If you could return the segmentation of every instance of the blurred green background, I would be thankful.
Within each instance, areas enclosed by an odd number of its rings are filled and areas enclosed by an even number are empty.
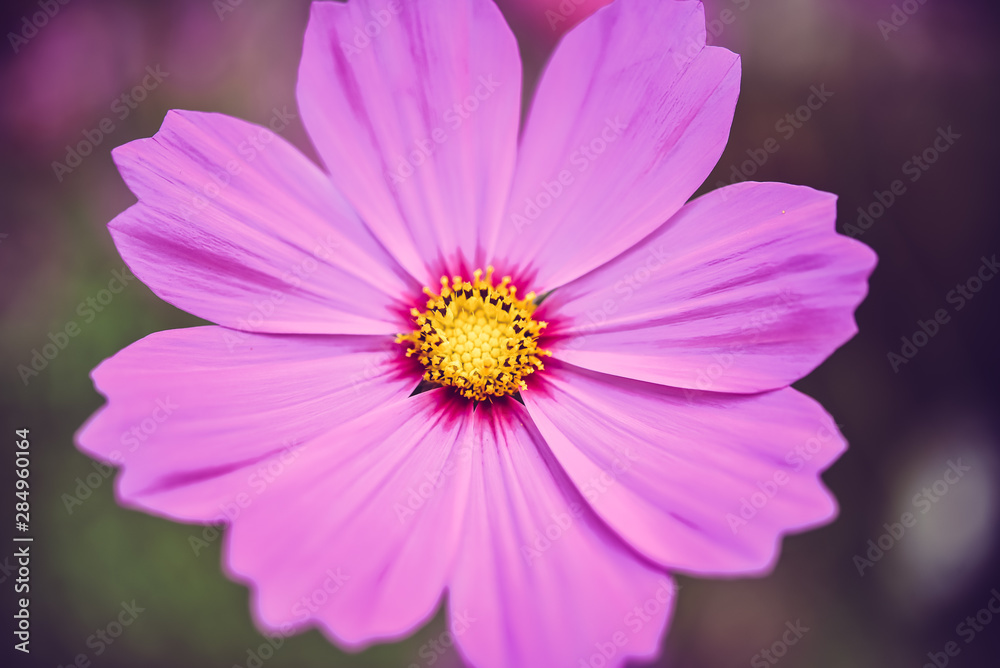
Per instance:
[[[817,398],[836,417],[852,448],[825,476],[841,504],[841,517],[831,526],[786,540],[776,571],[767,578],[731,581],[683,580],[679,606],[658,665],[697,667],[773,665],[759,653],[781,639],[787,621],[810,630],[779,659],[782,666],[839,667],[923,666],[951,640],[962,649],[949,666],[1000,666],[1000,617],[965,642],[955,627],[985,606],[1000,581],[998,546],[1000,407],[998,338],[1000,281],[985,284],[959,311],[947,296],[1000,250],[997,203],[1000,48],[994,3],[930,0],[711,0],[705,3],[712,42],[742,54],[745,75],[729,148],[702,191],[739,178],[806,184],[839,194],[840,227],[875,248],[881,260],[858,318],[862,333],[796,387]],[[304,0],[72,1],[64,6],[29,40],[12,39],[39,8],[38,2],[6,2],[1,10],[6,44],[0,47],[0,133],[3,216],[0,233],[3,428],[32,430],[32,652],[30,660],[2,648],[19,665],[70,666],[81,654],[95,666],[245,666],[266,642],[250,621],[247,591],[222,575],[218,538],[196,554],[189,539],[203,531],[117,507],[109,479],[72,445],[73,432],[102,403],[87,375],[99,361],[152,331],[193,325],[199,321],[159,300],[136,280],[108,300],[104,291],[122,265],[104,225],[134,201],[111,162],[110,148],[156,132],[168,108],[219,111],[264,124],[276,108],[295,108],[293,90],[308,6]],[[461,666],[454,650],[439,653],[429,643],[445,631],[441,615],[408,640],[355,655],[339,652],[315,631],[287,639],[262,662],[266,666]],[[958,457],[972,469],[860,576],[856,562],[925,489]],[[556,37],[544,14],[559,2],[512,0],[502,3],[522,42],[529,91]],[[915,357],[894,369],[888,357],[941,307],[952,317]],[[72,321],[81,331],[37,376],[23,378],[16,369]],[[52,166],[107,116],[114,122],[94,151],[69,172]],[[12,550],[0,547],[0,591],[6,639],[12,611]],[[108,645],[96,637],[133,601],[144,610]],[[959,137],[924,170],[911,162],[949,128]],[[118,101],[147,77],[147,66],[163,74],[129,107]],[[907,189],[880,213],[875,205],[897,178]],[[298,121],[283,134],[308,154],[315,156]],[[87,476],[100,481],[78,505],[65,503]],[[3,472],[3,490],[13,489],[12,442]],[[828,100],[801,111],[815,88],[833,93]],[[781,149],[751,163],[771,138]]]

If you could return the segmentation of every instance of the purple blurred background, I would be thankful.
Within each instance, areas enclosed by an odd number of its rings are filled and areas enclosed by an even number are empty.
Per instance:
[[[1000,281],[985,280],[1000,249],[996,195],[1000,50],[994,4],[943,0],[708,0],[709,40],[743,56],[742,93],[728,149],[701,192],[738,180],[774,180],[807,185],[839,194],[839,228],[875,248],[881,260],[858,316],[861,333],[797,387],[820,400],[840,424],[852,448],[824,477],[841,503],[841,517],[829,527],[787,539],[774,574],[757,580],[713,581],[683,578],[679,606],[658,665],[858,667],[949,665],[964,668],[1000,665],[1000,619],[986,605],[999,609],[1000,421]],[[220,572],[218,540],[196,553],[189,538],[202,530],[122,509],[113,503],[112,483],[72,446],[72,433],[101,402],[86,375],[97,362],[152,331],[198,323],[133,280],[108,300],[106,288],[123,266],[104,225],[134,201],[110,160],[111,147],[155,133],[169,108],[219,111],[262,124],[285,108],[295,114],[294,85],[309,4],[303,0],[182,0],[173,2],[38,0],[4,3],[0,52],[0,146],[2,150],[0,253],[4,427],[32,428],[35,556],[32,566],[32,655],[13,665],[68,666],[81,654],[94,666],[245,666],[259,655],[264,666],[461,666],[455,650],[437,649],[444,626],[441,615],[407,641],[354,655],[342,653],[312,631],[269,648],[251,624],[246,591]],[[508,0],[501,3],[522,42],[529,91],[559,33],[602,1]],[[24,378],[16,369],[72,321],[81,331],[38,375]],[[7,626],[14,608],[9,553],[0,547],[0,597]],[[134,600],[142,611],[109,643],[100,638]],[[310,156],[315,156],[297,119],[282,133]],[[79,481],[97,472],[100,483],[78,492]],[[916,517],[914,527],[894,526],[907,511]],[[2,490],[13,489],[11,470],[5,466]]]

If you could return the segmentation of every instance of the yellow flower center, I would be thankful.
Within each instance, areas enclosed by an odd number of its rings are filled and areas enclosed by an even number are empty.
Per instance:
[[[418,328],[410,333],[396,335],[397,343],[408,342],[412,344],[406,356],[416,356],[425,368],[424,380],[444,386],[452,386],[465,397],[479,401],[513,394],[526,387],[523,378],[544,367],[539,357],[551,354],[537,347],[538,334],[548,323],[532,320],[535,294],[530,292],[522,299],[518,298],[509,276],[503,278],[499,285],[493,286],[493,267],[488,267],[484,278],[482,270],[475,270],[473,282],[464,281],[462,276],[442,277],[440,293],[425,287],[424,291],[429,297],[423,312],[415,308],[410,311]]]

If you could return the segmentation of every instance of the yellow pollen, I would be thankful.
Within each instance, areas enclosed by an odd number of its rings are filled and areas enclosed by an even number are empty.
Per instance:
[[[537,347],[538,334],[548,323],[533,320],[535,293],[529,293],[522,299],[517,297],[516,287],[510,285],[511,277],[505,276],[497,286],[493,285],[493,267],[488,267],[484,278],[482,270],[477,268],[470,283],[460,276],[442,277],[439,292],[423,288],[429,299],[423,312],[415,308],[410,311],[418,328],[409,333],[396,335],[396,343],[407,342],[411,344],[406,356],[416,356],[425,368],[424,380],[444,386],[454,387],[462,396],[479,401],[513,394],[527,387],[523,378],[544,367],[539,357],[551,354]]]

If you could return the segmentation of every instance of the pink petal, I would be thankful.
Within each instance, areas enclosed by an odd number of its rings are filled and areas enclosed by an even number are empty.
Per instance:
[[[459,540],[467,492],[472,404],[451,401],[442,389],[407,398],[399,398],[309,443],[285,474],[268,488],[260,501],[243,510],[229,531],[226,554],[232,573],[252,584],[255,615],[264,629],[296,628],[315,623],[339,643],[355,650],[376,640],[400,637],[426,621],[438,607]]]
[[[225,115],[171,111],[156,136],[116,148],[113,156],[126,181],[140,201],[108,224],[116,245],[132,271],[161,298],[197,316],[234,328],[260,332],[390,334],[399,330],[398,296],[419,288],[377,243],[319,169],[290,144],[267,129]]]
[[[877,256],[865,245],[835,233],[835,196],[807,188],[775,183],[745,183],[720,189],[692,202],[653,235],[603,267],[556,291],[545,303],[539,317],[556,320],[548,330],[556,336],[545,344],[558,358],[597,371],[678,387],[725,392],[754,392],[784,387],[805,376],[857,332],[852,313],[867,293],[867,281]]]
[[[402,365],[397,344],[387,337],[277,336],[250,335],[236,355],[229,351],[227,338],[235,333],[216,326],[156,332],[114,355],[93,371],[95,386],[110,401],[77,434],[79,449],[100,460],[125,466],[117,481],[120,502],[183,521],[219,521],[240,494],[253,499],[260,493],[260,483],[295,457],[300,447],[350,419],[394,399],[405,398],[417,381]]]
[[[351,0],[346,3],[313,3],[296,90],[305,125],[334,181],[386,247],[425,285],[435,284],[443,271],[459,271],[480,259],[480,230],[499,221],[511,178],[520,112],[521,73],[516,41],[491,0],[388,2],[381,0]]]
[[[557,459],[597,514],[637,550],[666,567],[699,574],[743,574],[767,571],[776,560],[781,535],[826,523],[836,515],[836,504],[817,476],[847,448],[831,419],[815,401],[792,389],[749,396],[687,391],[600,374],[556,362],[548,366],[541,380],[522,394],[529,413]]]
[[[705,47],[704,9],[698,2],[646,2],[623,0],[600,10],[567,35],[554,54],[541,81],[521,141],[514,184],[506,211],[489,246],[494,264],[530,279],[534,290],[553,289],[610,260],[659,227],[686,202],[711,171],[726,145],[739,87],[740,67],[737,55],[720,48]]]
[[[621,666],[627,659],[655,657],[663,631],[672,608],[674,587],[669,578],[634,555],[594,516],[552,456],[523,407],[511,400],[495,406],[480,405],[473,416],[479,442],[471,452],[471,480],[461,547],[450,586],[449,606],[451,629],[464,656],[477,668],[544,668],[585,665]]]

